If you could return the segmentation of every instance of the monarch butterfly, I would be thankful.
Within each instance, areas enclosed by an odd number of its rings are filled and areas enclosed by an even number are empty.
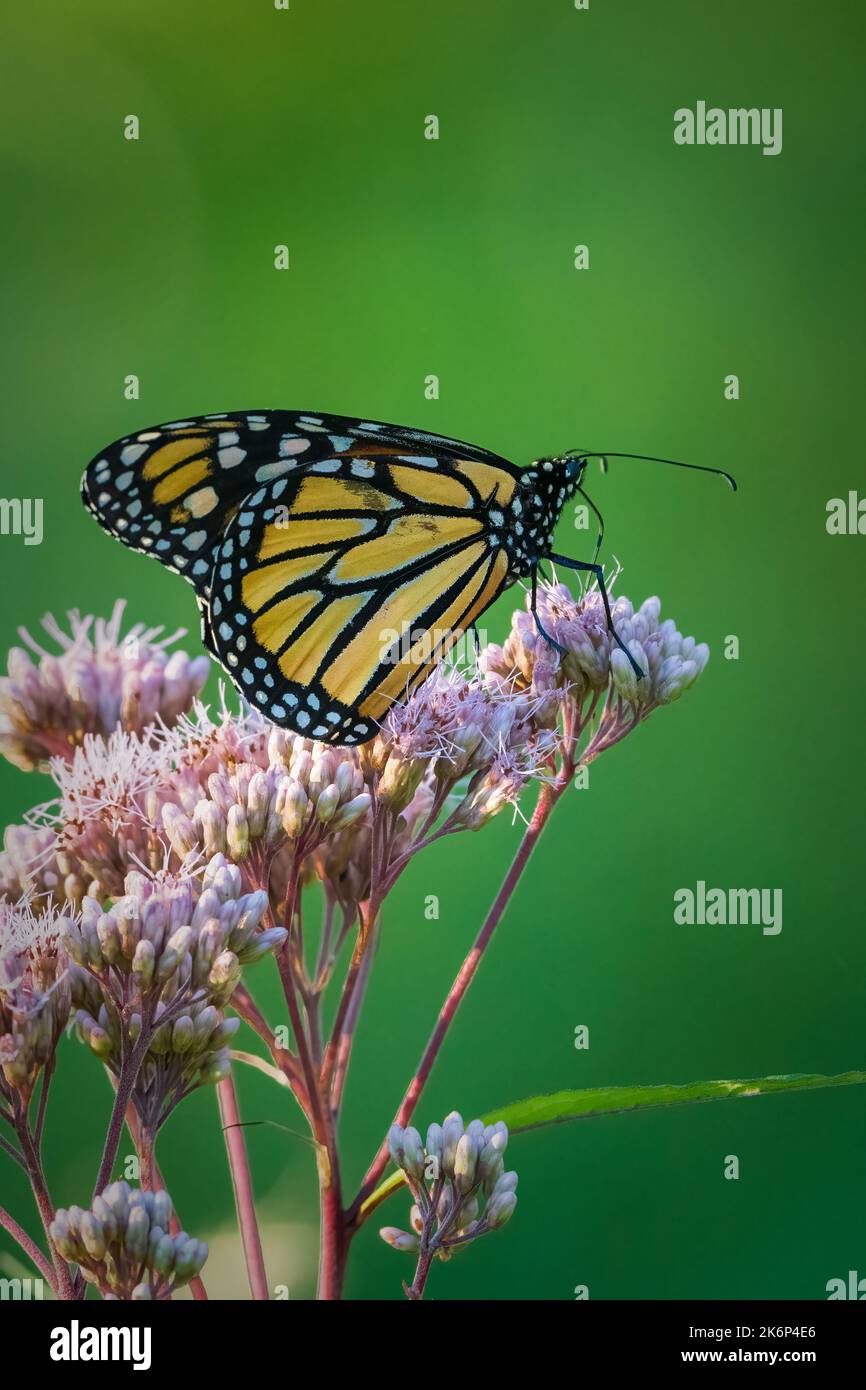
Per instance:
[[[617,641],[598,555],[603,529],[602,517],[580,486],[591,453],[575,450],[522,469],[488,450],[420,430],[338,416],[285,411],[243,411],[182,420],[137,432],[112,444],[89,464],[82,479],[82,499],[106,532],[185,576],[194,587],[201,611],[203,640],[245,698],[274,722],[326,742],[355,745],[373,738],[390,704],[406,695],[509,584],[523,577],[531,580],[531,607],[543,636],[536,609],[538,565],[547,559],[596,576],[613,639]],[[576,492],[584,497],[600,522],[598,543],[591,563],[554,554],[551,539],[562,508]],[[407,652],[389,634],[409,632],[411,645]]]

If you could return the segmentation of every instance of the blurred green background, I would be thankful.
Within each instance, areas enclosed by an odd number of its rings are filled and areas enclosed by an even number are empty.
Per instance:
[[[717,480],[625,461],[593,480],[627,595],[661,594],[665,613],[714,649],[699,687],[594,766],[590,787],[562,803],[453,1031],[418,1115],[422,1126],[456,1106],[468,1117],[525,1095],[568,1087],[846,1070],[864,1066],[862,609],[864,539],[825,534],[826,501],[860,485],[863,381],[862,8],[846,2],[619,0],[576,11],[570,0],[401,3],[396,0],[294,0],[284,13],[267,1],[88,0],[75,8],[36,0],[5,19],[2,250],[7,308],[2,350],[4,495],[45,498],[44,545],[1,537],[0,641],[68,606],[102,614],[123,594],[131,618],[190,627],[189,648],[199,650],[193,595],[185,584],[103,537],[77,501],[80,469],[103,444],[138,427],[209,411],[274,407],[328,410],[418,425],[485,444],[520,462],[574,445],[665,454],[733,470],[741,485],[735,498]],[[521,1202],[509,1229],[432,1274],[431,1297],[569,1299],[579,1283],[595,1298],[823,1297],[827,1279],[866,1268],[864,1091],[852,1089],[593,1121],[514,1139]],[[417,861],[394,894],[350,1078],[343,1137],[349,1179],[359,1177],[389,1122],[445,991],[504,872],[520,831],[504,815],[478,838],[458,837]],[[185,1225],[214,1242],[211,1292],[245,1296],[213,1094],[187,1101],[164,1132],[160,1157]],[[292,1134],[265,1124],[247,1132],[267,1233],[270,1279],[301,1299],[314,1289],[316,1207],[313,1156]],[[91,1186],[110,1097],[95,1060],[66,1044],[46,1137],[55,1200],[83,1201]],[[672,112],[697,103],[784,108],[784,149],[676,147]],[[674,926],[673,892],[694,883],[783,889],[784,928]],[[410,1264],[379,1242],[372,1221],[354,1246],[348,1295],[396,1299]],[[248,1073],[239,1078],[244,1116],[302,1128],[286,1093]],[[3,824],[51,793],[47,780],[0,767]],[[33,1225],[28,1193],[7,1163],[0,1184],[13,1214]],[[558,547],[585,558],[589,542],[564,517]],[[516,590],[487,615],[490,638],[504,636]],[[440,922],[424,920],[426,894],[440,894]],[[290,246],[291,270],[273,269],[275,244]],[[723,1180],[726,1154],[740,1156],[740,1181]],[[123,399],[126,374],[140,376],[140,400]],[[726,374],[740,376],[740,400],[723,399]],[[138,143],[122,138],[128,113],[142,122]],[[575,244],[589,245],[590,269],[573,269]],[[422,138],[426,115],[440,117],[439,142]],[[722,658],[726,634],[740,638],[740,660]],[[263,997],[276,1013],[272,975],[262,966]],[[440,400],[425,400],[424,378],[439,375]],[[572,1046],[579,1023],[590,1026],[589,1051]],[[405,1202],[394,1201],[384,1219],[405,1220]]]

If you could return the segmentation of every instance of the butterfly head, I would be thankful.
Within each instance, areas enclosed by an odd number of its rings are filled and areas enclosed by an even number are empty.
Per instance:
[[[588,461],[587,456],[571,453],[563,456],[559,461],[564,465],[564,475],[568,483],[572,484],[572,491],[576,490],[580,485],[587,467]]]

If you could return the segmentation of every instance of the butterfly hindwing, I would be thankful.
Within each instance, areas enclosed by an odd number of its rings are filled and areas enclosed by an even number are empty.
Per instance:
[[[404,697],[495,598],[507,581],[509,565],[497,526],[514,493],[519,470],[492,455],[478,457],[431,452],[407,452],[406,442],[383,444],[380,437],[311,463],[309,467],[260,486],[246,497],[216,548],[210,602],[204,600],[206,641],[246,698],[270,719],[325,742],[356,743],[371,738],[391,703]]]

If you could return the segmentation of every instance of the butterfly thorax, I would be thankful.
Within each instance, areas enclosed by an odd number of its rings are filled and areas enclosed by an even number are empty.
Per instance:
[[[510,559],[510,574],[515,578],[527,577],[551,551],[555,529],[566,501],[575,493],[577,482],[567,476],[567,458],[550,458],[539,460],[522,471],[516,491],[505,516],[501,541]]]

